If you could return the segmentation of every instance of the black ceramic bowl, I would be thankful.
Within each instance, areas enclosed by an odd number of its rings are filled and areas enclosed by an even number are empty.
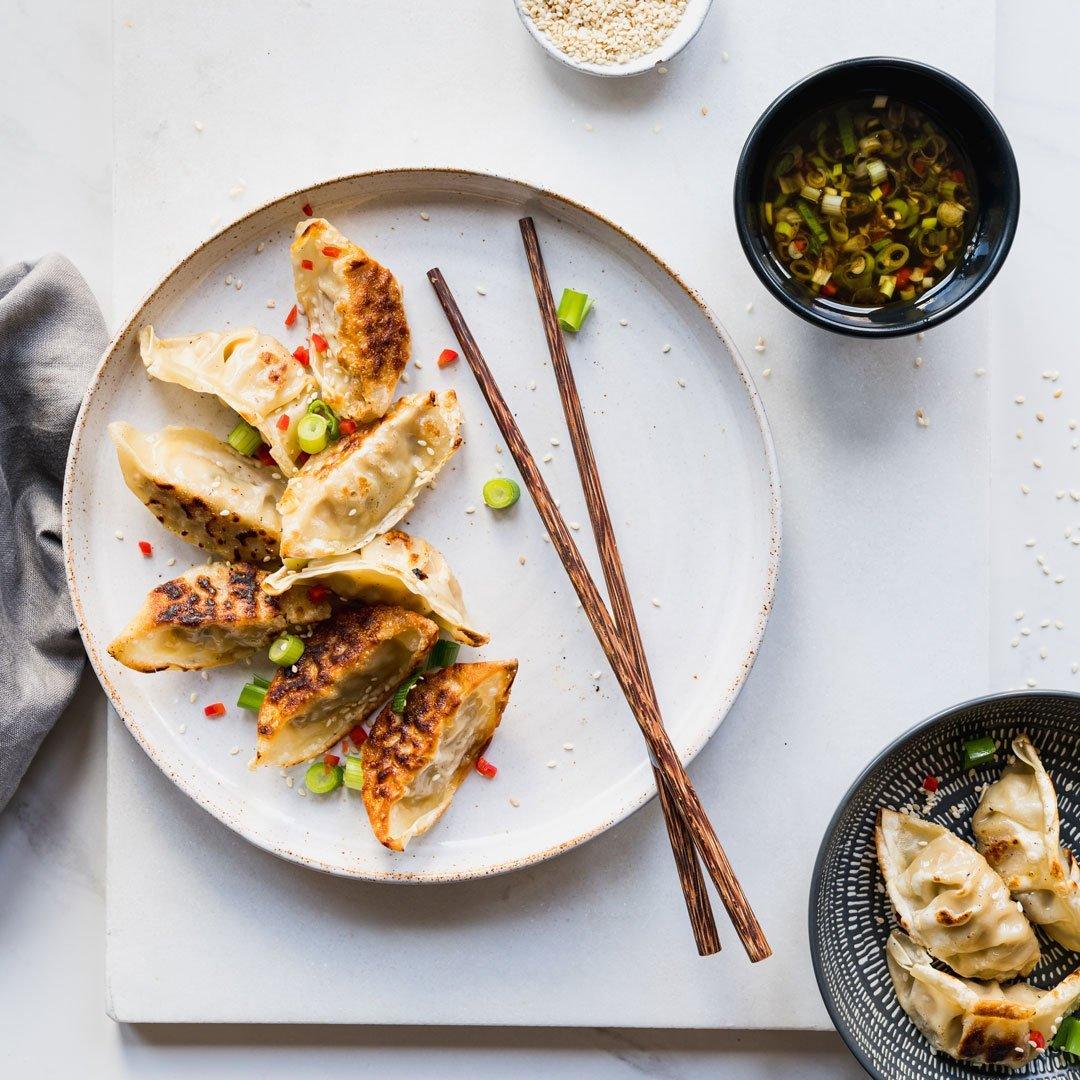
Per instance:
[[[1019,213],[1020,191],[1015,159],[1007,136],[985,103],[965,85],[943,71],[906,59],[871,57],[844,61],[809,75],[775,100],[758,121],[744,145],[735,174],[734,207],[738,236],[752,266],[770,292],[795,313],[823,328],[855,336],[886,337],[913,333],[941,323],[966,307],[983,291],[997,273],[1011,246]],[[782,270],[759,223],[760,205],[769,159],[800,124],[820,109],[847,99],[883,93],[921,109],[955,140],[971,163],[976,183],[977,215],[971,237],[951,274],[937,287],[913,301],[871,309],[850,307],[816,296]]]
[[[936,1080],[943,1077],[1032,1076],[1075,1079],[1080,1073],[1076,1059],[1050,1049],[1025,1069],[972,1066],[935,1053],[898,1004],[886,964],[884,949],[895,918],[880,883],[874,847],[874,829],[878,808],[902,809],[914,800],[916,812],[972,840],[970,821],[979,799],[978,787],[998,779],[1012,737],[1028,732],[1057,788],[1063,844],[1080,853],[1080,761],[1076,749],[1080,726],[1080,694],[1046,691],[995,694],[956,706],[921,723],[886,747],[864,770],[842,800],[827,829],[815,865],[810,891],[809,924],[811,955],[820,992],[836,1028],[864,1069],[877,1080]],[[1080,958],[1039,933],[1042,959],[1030,978],[1035,986],[1050,987],[1080,965]],[[995,762],[967,773],[961,769],[963,742],[986,736],[995,738],[1003,749]],[[926,776],[938,776],[940,785],[935,806],[924,814],[921,785]]]

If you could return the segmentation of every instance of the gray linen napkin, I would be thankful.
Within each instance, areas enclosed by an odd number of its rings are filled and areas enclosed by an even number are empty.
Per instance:
[[[54,253],[33,264],[19,263],[0,271],[0,597],[0,810],[6,805],[44,737],[73,695],[85,660],[65,581],[61,540],[61,488],[72,428],[82,395],[107,340],[103,317],[85,281],[67,260]]]

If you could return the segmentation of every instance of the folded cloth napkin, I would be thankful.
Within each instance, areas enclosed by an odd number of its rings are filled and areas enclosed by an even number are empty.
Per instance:
[[[74,693],[84,662],[84,654],[66,586],[61,538],[61,493],[66,457],[80,400],[107,340],[103,317],[87,285],[76,269],[60,255],[48,255],[35,264],[19,263],[0,270],[0,534],[0,645],[5,661],[0,667],[0,810],[6,805],[44,737]]]

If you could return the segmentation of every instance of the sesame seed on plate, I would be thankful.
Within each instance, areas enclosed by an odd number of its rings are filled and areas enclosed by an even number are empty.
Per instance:
[[[553,455],[550,453],[546,453],[541,460],[545,463],[550,463],[553,459]]]
[[[465,508],[465,514],[473,514],[476,512],[476,508],[473,504]]]
[[[1059,619],[1054,621],[1054,625],[1056,629],[1060,630],[1064,630],[1064,621]]]
[[[410,381],[409,376],[407,372],[402,372],[400,376],[400,380],[404,383],[408,383]]]
[[[567,742],[563,744],[563,749],[568,752],[572,751],[574,748],[574,744],[571,742]]]
[[[1025,399],[1024,395],[1017,395],[1014,399],[1015,404],[1020,405],[1024,404],[1026,399]]]
[[[686,384],[685,379],[681,377],[677,377],[675,381],[677,386],[685,388]]]
[[[1038,410],[1035,414],[1035,419],[1039,422],[1045,422],[1045,414]]]
[[[765,351],[766,343],[764,336],[759,336],[754,346],[755,352],[761,353]]]
[[[514,797],[510,797],[508,801],[509,801],[510,805],[515,808],[520,807],[520,800]]]
[[[920,341],[924,340],[925,336],[925,332],[920,331],[916,335],[916,340]]]
[[[1016,621],[1021,621],[1024,617],[1024,611],[1018,610],[1014,617]]]
[[[575,521],[571,521],[569,524],[570,529],[574,531],[579,531],[581,527],[579,523]]]
[[[1045,660],[1048,656],[1048,648],[1044,646],[1039,649],[1039,657]]]
[[[307,793],[306,787],[302,786],[295,789],[297,791],[298,795],[302,797],[306,797]]]
[[[1037,685],[1036,680],[1031,678],[1026,679],[1026,684],[1029,688],[1033,688]]]
[[[1044,619],[1040,621],[1040,628],[1048,628],[1051,624],[1049,619]]]
[[[768,367],[762,370],[762,378],[770,378],[772,373],[772,367]]]
[[[1060,388],[1054,390],[1052,395],[1054,399],[1058,399],[1062,397],[1064,393],[1064,390]]]
[[[1025,636],[1030,636],[1031,632],[1030,628],[1025,627],[1021,629],[1021,635],[1027,637]]]
[[[923,409],[920,407],[915,410],[915,416],[918,426],[923,427],[929,427],[930,422]]]
[[[550,437],[550,444],[555,447],[557,447],[561,444],[557,437]]]
[[[624,319],[620,319],[619,321],[619,325],[623,327],[624,327],[628,326],[628,320]]]
[[[284,779],[286,784],[288,788],[293,788],[295,781],[293,775],[286,775]]]
[[[203,122],[199,120],[194,120],[194,126],[195,130],[200,133],[204,130],[204,126]]]
[[[730,54],[725,50],[721,52],[721,56],[722,62],[728,62],[730,59]]]
[[[246,187],[245,182],[240,181],[231,188],[228,193],[229,197],[233,198],[237,197],[243,193]]]
[[[747,313],[751,313],[754,308],[753,302],[747,302],[745,309]]]
[[[234,756],[239,754],[241,749],[239,745],[235,745],[230,749],[229,753]]]
[[[1032,462],[1034,468],[1039,469],[1043,468],[1043,461],[1038,458],[1034,458]]]
[[[557,767],[557,761],[553,760],[549,760],[546,764],[546,768],[553,769]]]
[[[1030,548],[1036,546],[1036,541],[1034,538],[1030,538],[1025,542],[1025,546]]]
[[[1020,637],[1015,637],[1010,641],[1011,647],[1015,648],[1020,645]]]
[[[420,211],[419,216],[423,221],[429,221],[430,217],[429,213],[425,211]]]
[[[178,732],[182,735],[186,733],[187,728],[186,724],[183,723],[179,725]]]
[[[590,678],[593,680],[599,679],[602,675],[602,671],[598,669],[591,673]]]
[[[256,253],[260,254],[264,251],[266,246],[266,242],[259,242],[256,247]]]
[[[276,299],[266,299],[265,305],[268,309],[272,309],[276,308]]]
[[[518,555],[518,561],[520,565],[525,565],[527,561],[525,555]]]
[[[122,541],[124,538],[122,531],[116,529],[114,535],[117,540]]]
[[[981,367],[975,370],[975,375],[978,377],[984,376],[986,373],[986,369]]]
[[[478,295],[483,296],[487,295],[487,288],[481,285],[477,285],[476,288]]]
[[[534,392],[537,387],[537,384],[535,380],[530,380],[527,385],[527,389]]]
[[[651,601],[652,605],[656,608],[661,608],[661,602],[659,598],[653,597]]]
[[[1025,484],[1020,484],[1020,490],[1022,494],[1026,495],[1030,493],[1030,487]]]
[[[917,356],[914,358],[913,365],[916,368],[921,368],[924,362],[923,357],[921,356]]]
[[[662,347],[662,354],[666,354],[670,353],[672,346],[666,343]]]

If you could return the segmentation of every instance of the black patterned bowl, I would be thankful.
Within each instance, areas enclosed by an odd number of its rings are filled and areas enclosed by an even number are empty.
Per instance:
[[[1016,734],[1029,732],[1057,788],[1062,824],[1062,843],[1080,853],[1080,694],[1047,691],[997,694],[958,705],[931,717],[890,744],[870,763],[847,792],[826,831],[815,866],[810,892],[809,931],[812,958],[819,989],[837,1030],[867,1073],[881,1080],[913,1080],[994,1075],[1072,1078],[1080,1077],[1080,1062],[1050,1049],[1025,1069],[966,1065],[934,1052],[897,1003],[885,959],[885,944],[895,921],[878,872],[874,847],[874,826],[878,808],[910,809],[972,840],[970,824],[980,786],[998,779],[1005,753],[992,764],[966,773],[961,766],[964,742],[989,735],[1005,748]],[[1047,988],[1080,965],[1080,958],[1039,933],[1044,956],[1029,981]],[[927,776],[937,776],[941,785],[931,808],[922,785]]]

